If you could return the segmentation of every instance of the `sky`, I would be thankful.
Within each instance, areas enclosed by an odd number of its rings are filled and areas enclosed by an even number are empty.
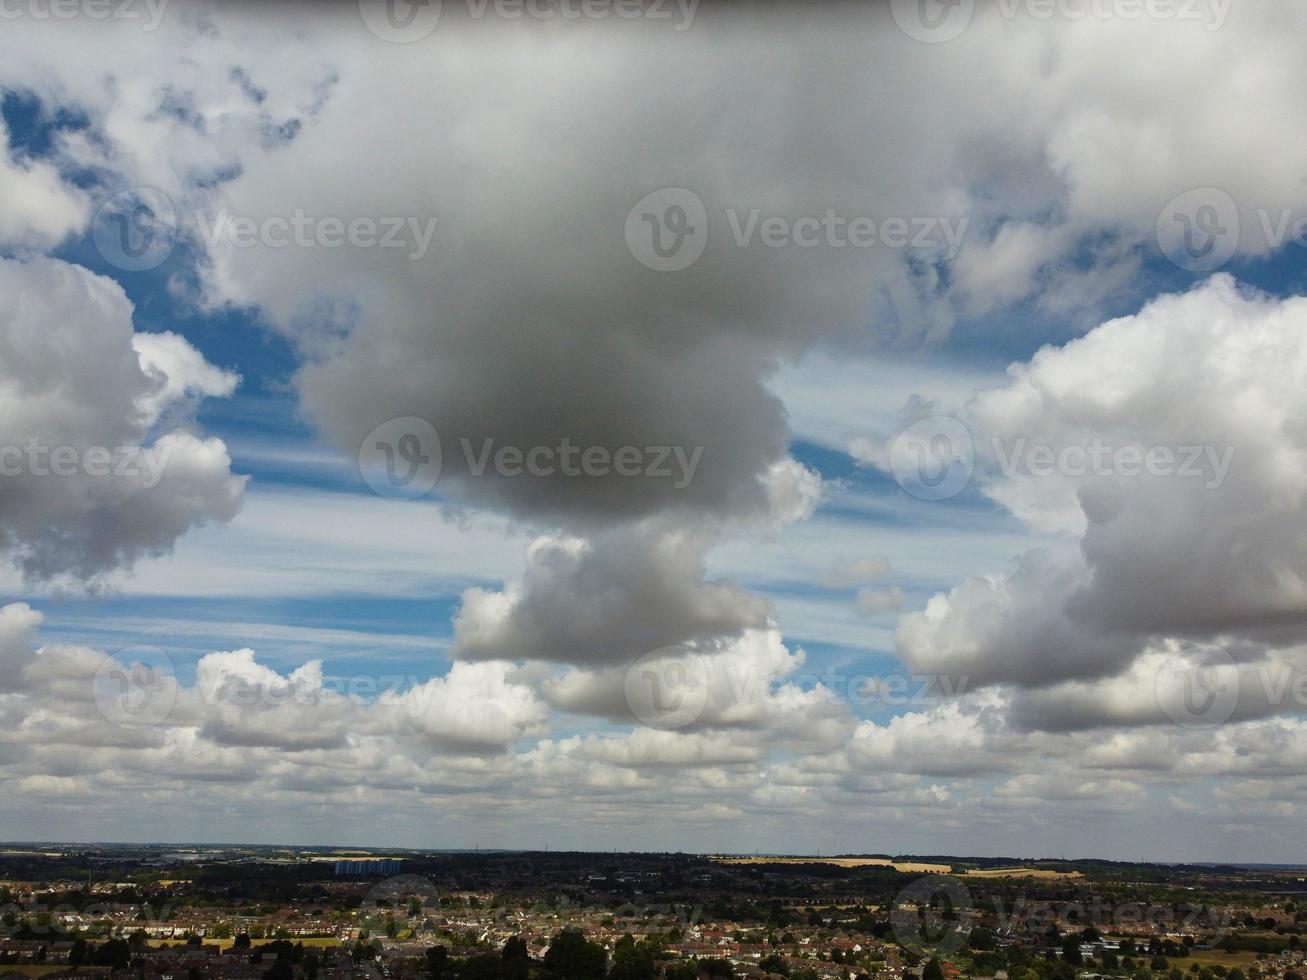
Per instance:
[[[1133,860],[1305,861],[1300,830],[1307,805],[1307,140],[1300,8],[1259,0],[958,0],[814,5],[643,0],[380,0],[267,7],[196,0],[13,0],[0,18],[0,839],[1099,857]]]

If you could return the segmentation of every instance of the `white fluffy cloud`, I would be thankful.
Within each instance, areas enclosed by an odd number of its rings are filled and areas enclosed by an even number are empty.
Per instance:
[[[1158,298],[1135,315],[1111,321],[1060,348],[1045,348],[1027,365],[1013,366],[1009,385],[977,396],[965,411],[984,461],[982,490],[1029,524],[1081,535],[1081,559],[1068,564],[1028,554],[1011,571],[966,582],[903,619],[898,634],[901,650],[914,669],[970,676],[974,681],[1035,685],[1118,674],[1155,637],[1227,642],[1236,637],[1270,641],[1293,633],[1307,617],[1307,555],[1300,536],[1307,509],[1307,435],[1302,426],[1307,388],[1307,299],[1276,300],[1239,288],[1224,275],[1186,293]]]
[[[170,335],[143,340],[133,332],[132,307],[118,284],[69,263],[43,258],[0,261],[0,444],[5,470],[0,489],[0,552],[34,578],[47,579],[65,575],[88,581],[149,555],[164,554],[185,531],[204,522],[230,520],[239,510],[245,480],[230,473],[230,461],[223,442],[182,429],[151,431],[161,412],[181,394],[229,393],[235,379],[211,368],[183,339]]]
[[[16,158],[10,146],[9,132],[4,120],[0,118],[0,249],[41,249],[53,247],[72,234],[85,228],[88,217],[88,196],[63,180],[57,168],[47,161]]]
[[[766,601],[726,581],[704,581],[703,541],[690,532],[645,530],[605,534],[591,540],[540,538],[529,546],[524,576],[498,593],[479,588],[467,589],[455,621],[455,654],[472,659],[528,659],[574,663],[628,662],[657,648],[764,625],[768,610]]]

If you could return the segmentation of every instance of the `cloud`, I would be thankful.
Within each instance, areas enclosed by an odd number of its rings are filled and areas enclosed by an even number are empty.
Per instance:
[[[382,698],[383,708],[392,714],[391,730],[402,736],[415,732],[423,743],[433,747],[472,752],[502,751],[524,737],[544,735],[548,730],[548,713],[544,703],[510,664],[500,663],[455,663],[444,677],[429,680],[402,694],[386,695]]]
[[[1307,512],[1307,433],[1300,424],[1307,387],[1307,299],[1276,300],[1238,287],[1228,276],[1218,276],[1187,293],[1157,298],[1134,315],[1107,322],[1079,340],[1041,350],[1028,364],[1013,365],[1009,385],[978,395],[963,413],[988,464],[981,471],[981,490],[1033,527],[1080,534],[1081,556],[1069,563],[1029,553],[1008,572],[969,580],[902,619],[897,636],[902,654],[915,669],[967,674],[980,683],[1006,682],[1029,686],[1116,675],[1154,638],[1178,637],[1222,643],[1242,638],[1267,640],[1297,628],[1307,616],[1307,558],[1297,539]]]
[[[766,601],[727,581],[704,581],[702,538],[692,532],[643,529],[631,532],[610,532],[587,541],[573,538],[541,538],[530,544],[524,576],[497,592],[477,587],[467,590],[455,619],[455,656],[471,659],[541,660],[575,664],[626,663],[657,648],[702,638],[733,634],[765,624],[768,608]]]
[[[864,721],[798,676],[806,657],[785,644],[778,609],[712,563],[742,535],[771,583],[823,581],[887,612],[948,571],[984,564],[1015,535],[951,513],[948,549],[934,545],[889,495],[843,496],[853,512],[885,519],[874,550],[890,554],[908,592],[875,587],[884,570],[849,541],[850,522],[827,516],[781,540],[775,525],[804,520],[836,489],[789,456],[793,436],[872,460],[885,404],[918,392],[915,349],[945,342],[959,318],[1035,309],[1033,332],[1059,338],[1147,296],[1167,202],[1196,186],[1228,192],[1240,217],[1235,256],[1270,254],[1257,211],[1299,208],[1307,142],[1292,93],[1304,89],[1298,12],[1249,3],[1218,30],[1148,19],[1045,24],[980,3],[972,26],[945,51],[901,34],[884,5],[837,5],[817,16],[772,5],[707,7],[685,33],[623,23],[465,24],[452,9],[423,45],[388,45],[369,34],[350,5],[253,12],[253,7],[175,1],[157,34],[126,23],[11,21],[0,41],[0,85],[85,122],[54,129],[40,154],[0,143],[0,241],[15,256],[77,240],[101,200],[124,186],[158,187],[179,215],[173,295],[211,312],[242,311],[292,341],[302,413],[348,460],[377,423],[408,414],[428,418],[443,439],[442,502],[463,508],[489,532],[460,538],[444,507],[373,502],[354,527],[323,494],[266,498],[244,536],[216,539],[185,568],[214,591],[345,590],[371,570],[410,592],[464,587],[452,669],[367,706],[333,696],[320,663],[281,673],[241,649],[206,656],[203,675],[240,679],[262,695],[256,705],[211,704],[187,686],[169,723],[137,731],[98,721],[88,687],[105,654],[80,646],[31,647],[35,615],[22,607],[0,616],[4,780],[24,790],[14,808],[94,802],[102,826],[140,832],[127,803],[146,789],[187,799],[194,827],[229,813],[232,785],[258,785],[269,831],[329,840],[338,826],[375,828],[378,811],[426,829],[434,803],[453,827],[562,827],[589,845],[651,813],[709,828],[744,818],[773,833],[816,812],[861,840],[869,814],[905,835],[976,830],[1033,847],[1032,827],[1123,796],[1127,813],[1150,771],[1172,798],[1218,776],[1255,786],[1271,832],[1302,804],[1301,720],[1243,688],[1259,666],[1297,664],[1304,595],[1301,301],[1269,301],[1220,279],[1043,351],[968,406],[980,490],[1032,529],[1080,547],[1020,555],[1008,570],[973,576],[902,619],[898,647],[911,669],[967,677],[981,690],[879,722]],[[0,549],[33,577],[99,580],[237,512],[243,493],[224,445],[195,428],[195,401],[229,394],[237,379],[172,334],[136,334],[123,290],[66,262],[4,259],[0,273],[0,445],[40,439],[168,452],[159,481],[14,478],[0,487]],[[1062,450],[1093,440],[1235,449],[1221,482],[1002,470],[993,437]],[[685,644],[710,664],[703,713],[683,732],[553,732],[552,721],[631,723],[624,669],[643,652]],[[1229,723],[1203,733],[1161,727],[1146,681],[1162,656],[1210,640],[1232,649],[1241,693]],[[465,449],[554,447],[570,445],[700,454],[693,478],[475,475]],[[959,248],[741,246],[734,220],[819,218],[830,208],[844,218],[920,218],[965,231]],[[204,235],[223,216],[263,223],[300,213],[322,220],[437,220],[429,249],[287,248]],[[623,225],[637,200],[674,186],[703,200],[709,233],[702,258],[677,274],[648,269],[627,246]],[[915,409],[958,403],[987,377],[946,370],[924,380]],[[357,564],[286,558],[306,539],[348,547]],[[853,626],[822,633],[853,649],[878,636],[838,597]],[[513,533],[536,538],[518,575],[498,544]],[[240,558],[244,581],[225,585],[212,572]],[[459,559],[449,572],[423,554],[436,546]],[[578,820],[579,795],[603,802]]]
[[[239,510],[245,480],[230,473],[230,461],[223,442],[179,428],[151,437],[150,427],[176,394],[229,391],[231,379],[212,371],[183,339],[171,336],[143,342],[144,357],[136,350],[131,305],[119,286],[78,266],[52,259],[34,258],[24,261],[0,259],[0,423],[5,471],[0,493],[0,552],[32,578],[92,581],[118,568],[130,568],[140,557],[166,554],[181,535],[198,524],[229,521]]]
[[[85,193],[63,179],[56,167],[47,161],[20,158],[11,148],[8,127],[0,117],[0,247],[8,249],[45,249],[54,247],[70,236],[84,229],[88,218],[88,199]]]
[[[0,608],[0,691],[11,691],[19,689],[23,684],[24,670],[31,660],[35,632],[44,617],[25,603],[13,603]]]
[[[876,579],[888,574],[891,570],[891,564],[887,558],[876,556],[836,564],[820,577],[819,584],[834,588],[845,588]]]
[[[155,425],[166,409],[185,399],[197,400],[206,397],[227,397],[233,394],[240,381],[238,374],[217,368],[205,361],[202,355],[181,336],[170,332],[157,333],[138,333],[133,338],[133,346],[140,360],[142,368],[156,383],[156,389],[138,403],[147,416],[150,425]]]
[[[898,612],[903,608],[905,601],[905,594],[899,586],[893,586],[888,589],[881,590],[864,588],[858,590],[856,597],[857,609],[861,615],[873,615],[886,612]]]

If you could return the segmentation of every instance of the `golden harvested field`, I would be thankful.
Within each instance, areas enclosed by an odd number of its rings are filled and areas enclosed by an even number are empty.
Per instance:
[[[1048,869],[1021,868],[970,870],[965,873],[970,877],[989,878],[1004,878],[1008,877],[1054,879],[1059,878],[1079,878],[1084,876],[1078,871],[1067,872]]]
[[[910,862],[899,862],[883,858],[847,858],[799,857],[788,856],[784,857],[713,857],[714,862],[728,864],[827,864],[839,867],[850,868],[866,866],[889,866],[902,873],[949,873],[951,869],[950,865]]]

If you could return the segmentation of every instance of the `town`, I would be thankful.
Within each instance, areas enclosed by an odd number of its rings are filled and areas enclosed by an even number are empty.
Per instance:
[[[0,978],[55,980],[202,980],[726,980],[957,980],[965,977],[998,980],[1301,980],[1307,973],[1307,868],[869,855],[828,857],[520,852],[390,852],[320,848],[26,845],[0,849]]]

